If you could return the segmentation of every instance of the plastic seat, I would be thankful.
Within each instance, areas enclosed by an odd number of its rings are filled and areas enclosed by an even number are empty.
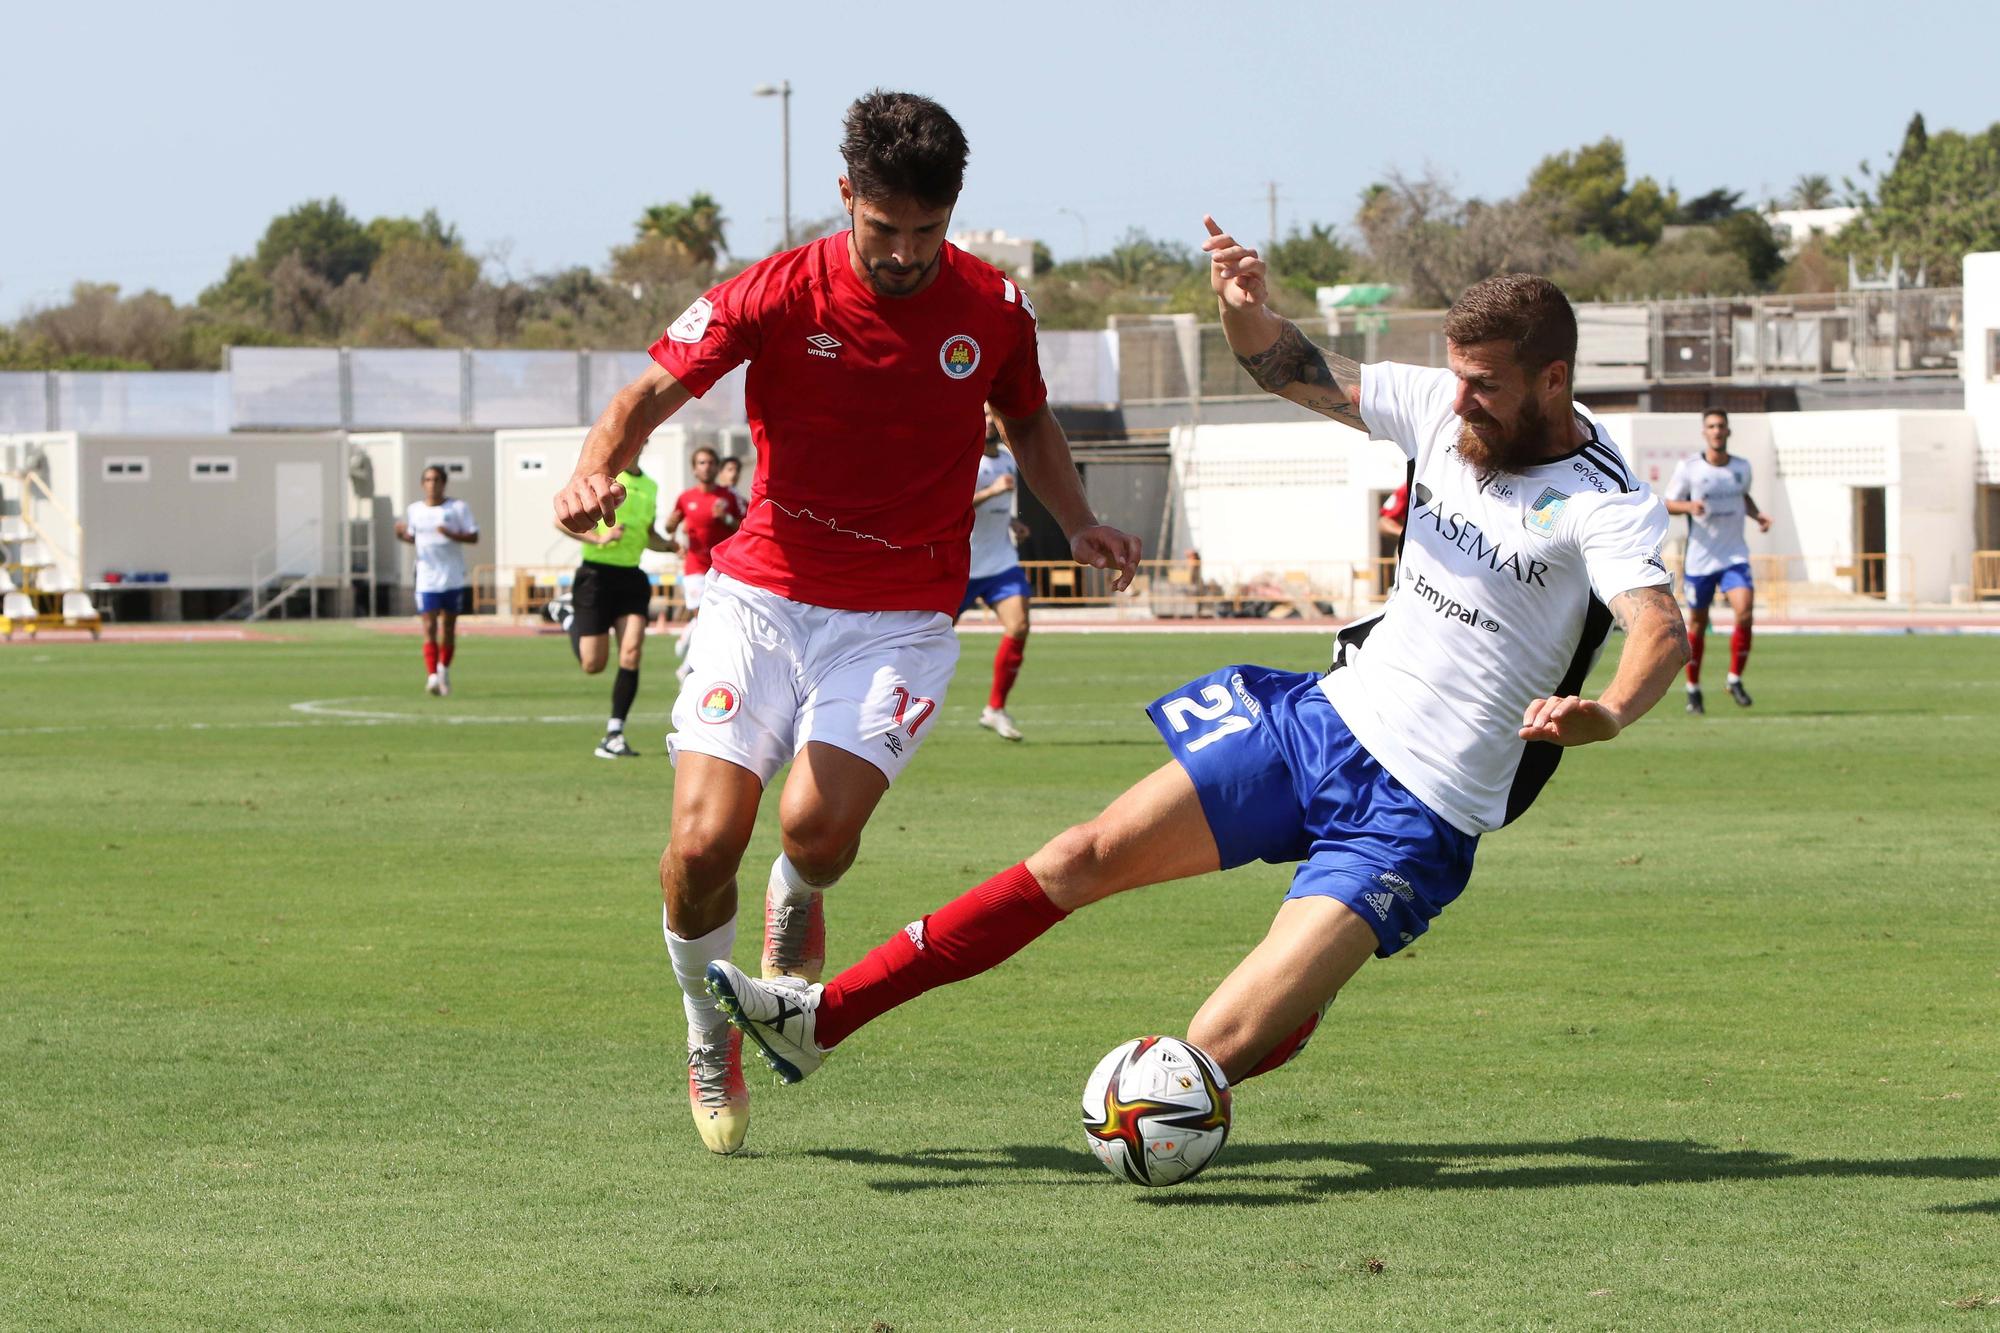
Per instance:
[[[62,599],[62,614],[65,627],[89,627],[93,637],[97,636],[101,622],[101,615],[88,594],[82,591],[66,591]]]
[[[21,591],[12,591],[0,596],[0,618],[7,620],[6,637],[11,639],[15,629],[25,627],[32,636],[36,628],[37,612],[31,600]]]

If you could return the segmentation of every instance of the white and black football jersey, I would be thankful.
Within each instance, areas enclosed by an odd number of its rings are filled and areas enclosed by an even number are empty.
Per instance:
[[[1517,735],[1526,706],[1537,697],[1578,692],[1612,625],[1609,601],[1630,589],[1671,583],[1660,554],[1668,519],[1661,501],[1639,482],[1599,421],[1579,407],[1575,416],[1585,439],[1573,451],[1520,472],[1481,477],[1457,452],[1462,423],[1452,408],[1457,378],[1451,371],[1387,363],[1363,366],[1360,409],[1372,435],[1398,444],[1411,461],[1409,506],[1396,588],[1382,613],[1342,630],[1334,664],[1321,686],[1356,738],[1386,770],[1452,825],[1474,835],[1498,829],[1526,809],[1561,759],[1561,746],[1523,742]]]

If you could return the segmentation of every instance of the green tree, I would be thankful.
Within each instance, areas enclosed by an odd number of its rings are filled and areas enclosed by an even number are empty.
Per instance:
[[[1333,226],[1314,222],[1303,232],[1296,227],[1273,248],[1267,259],[1276,281],[1310,298],[1318,287],[1352,280],[1359,263],[1354,251],[1342,242]]]
[[[1822,209],[1834,206],[1837,195],[1831,180],[1826,175],[1814,173],[1801,175],[1795,182],[1787,201],[1791,207],[1802,209]]]
[[[1608,136],[1597,143],[1545,157],[1529,176],[1526,200],[1546,210],[1555,229],[1576,237],[1595,236],[1619,244],[1649,244],[1658,239],[1664,226],[1677,209],[1678,199],[1647,176],[1628,184],[1623,142]]]
[[[1920,113],[1909,124],[1892,168],[1879,178],[1873,198],[1863,197],[1861,216],[1836,238],[1834,251],[1879,263],[1899,254],[1906,267],[1923,266],[1931,283],[1951,286],[1959,282],[1965,253],[2000,249],[2000,121],[1973,135],[1947,129],[1931,136]]]
[[[369,228],[350,215],[336,196],[324,200],[310,200],[273,220],[256,248],[255,263],[259,272],[268,279],[288,256],[296,255],[306,270],[336,288],[350,277],[365,277],[382,247]]]
[[[696,265],[712,269],[727,246],[725,235],[726,220],[717,201],[706,192],[695,192],[685,203],[671,202],[648,207],[635,227],[641,241],[650,235],[679,245]]]

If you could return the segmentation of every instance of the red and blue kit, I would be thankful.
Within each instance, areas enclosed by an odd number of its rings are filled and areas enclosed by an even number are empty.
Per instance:
[[[711,555],[715,570],[807,605],[858,611],[956,611],[967,582],[972,496],[984,439],[983,403],[1012,419],[1032,415],[1047,401],[1037,353],[1034,313],[1024,294],[999,270],[946,243],[935,280],[913,297],[882,297],[853,273],[848,232],[763,260],[698,299],[649,350],[655,361],[698,397],[736,365],[747,361],[746,404],[758,460],[746,519]]]
[[[710,569],[712,549],[737,531],[745,515],[744,503],[733,491],[719,486],[712,489],[697,486],[686,490],[675,500],[675,507],[682,516],[681,531],[684,535],[681,572],[690,575],[704,575]]]

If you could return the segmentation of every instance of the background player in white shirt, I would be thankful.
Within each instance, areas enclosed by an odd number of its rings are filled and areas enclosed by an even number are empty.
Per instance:
[[[986,441],[972,502],[974,514],[968,587],[957,615],[961,616],[982,600],[996,613],[1003,632],[995,653],[989,697],[979,719],[980,724],[1008,741],[1020,741],[1023,735],[1005,707],[1022,664],[1029,630],[1030,583],[1020,565],[1016,547],[1028,529],[1017,520],[1018,468],[1011,453],[1002,448],[1002,429],[989,404],[986,410]]]
[[[398,539],[416,546],[416,600],[423,628],[427,693],[442,696],[450,693],[449,670],[455,651],[455,624],[458,615],[470,611],[470,586],[461,546],[478,541],[476,518],[463,500],[446,498],[447,476],[442,468],[435,465],[425,468],[421,478],[425,499],[411,504],[394,528]]]
[[[1699,678],[1712,601],[1719,586],[1734,616],[1727,690],[1739,707],[1753,704],[1741,678],[1751,647],[1754,618],[1754,587],[1743,523],[1746,514],[1768,533],[1773,522],[1750,497],[1751,464],[1727,451],[1731,433],[1726,411],[1711,408],[1703,417],[1704,451],[1678,463],[1666,496],[1668,512],[1688,517],[1688,539],[1683,571],[1690,611],[1691,656],[1687,668],[1687,712],[1705,713]]]
[[[1033,856],[907,928],[824,986],[748,978],[723,961],[708,968],[720,1003],[788,1082],[815,1070],[827,1049],[894,1005],[997,964],[1078,908],[1117,892],[1260,860],[1300,864],[1269,933],[1200,1009],[1188,1031],[1235,1082],[1278,1065],[1298,1050],[1335,994],[1371,955],[1386,956],[1408,945],[1465,886],[1478,838],[1524,812],[1567,747],[1612,740],[1661,698],[1688,655],[1686,634],[1659,551],[1668,517],[1570,393],[1577,338],[1574,310],[1553,283],[1522,274],[1491,278],[1462,294],[1445,321],[1449,370],[1331,359],[1267,306],[1265,264],[1210,223],[1211,277],[1232,349],[1265,390],[1399,445],[1410,460],[1411,500],[1397,589],[1380,615],[1342,630],[1333,669],[1324,675],[1228,666],[1160,698],[1148,711],[1176,759],[1119,796],[1097,819],[1061,834]],[[1616,674],[1596,699],[1578,692],[1614,618],[1627,630]]]

